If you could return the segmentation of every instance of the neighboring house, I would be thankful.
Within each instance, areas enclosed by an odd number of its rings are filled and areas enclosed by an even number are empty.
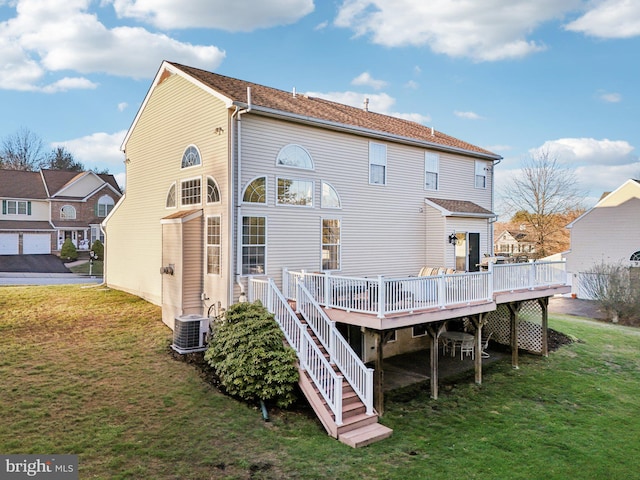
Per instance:
[[[535,252],[535,241],[531,239],[523,225],[520,230],[503,230],[497,237],[494,244],[494,250],[496,254],[507,254],[516,257],[520,255],[532,256]]]
[[[372,376],[375,371],[376,411],[382,412],[382,358],[431,346],[431,393],[437,398],[437,343],[449,320],[465,318],[476,326],[474,340],[479,351],[482,328],[500,305],[502,318],[492,321],[494,338],[515,347],[514,360],[519,347],[546,353],[546,298],[565,291],[563,265],[535,264],[511,265],[494,278],[495,265],[478,272],[481,257],[493,254],[494,165],[501,159],[498,155],[420,124],[368,111],[321,99],[275,89],[169,62],[163,62],[121,146],[125,154],[127,192],[102,224],[106,234],[105,280],[107,285],[142,297],[162,307],[162,320],[177,331],[186,316],[208,318],[237,301],[260,299],[277,316],[290,344],[297,350],[302,370],[301,385],[330,434],[341,438],[342,378],[333,370],[287,302],[293,302],[364,405],[361,412],[372,415]],[[516,328],[516,313],[529,300],[542,308],[541,321],[534,329]],[[525,346],[519,333],[523,332],[539,341],[536,348]],[[481,377],[481,355],[475,355],[476,381]],[[367,369],[362,361],[375,361],[375,370]],[[331,407],[333,417],[327,420],[321,412]],[[313,380],[322,395],[305,383]],[[346,347],[336,329],[350,342]]]
[[[620,264],[628,266],[640,266],[640,190],[640,180],[630,179],[612,192],[602,197],[596,205],[568,225],[571,234],[570,239],[570,250],[564,254],[567,264],[567,272],[573,275],[573,292],[584,298],[585,294],[580,287],[580,276],[598,264]]]
[[[59,253],[66,238],[70,238],[77,249],[88,251],[96,239],[104,240],[100,225],[122,195],[115,179],[112,175],[89,172],[74,172],[55,170],[26,171],[12,170],[0,170],[0,197],[2,204],[0,219],[0,254],[5,255]]]

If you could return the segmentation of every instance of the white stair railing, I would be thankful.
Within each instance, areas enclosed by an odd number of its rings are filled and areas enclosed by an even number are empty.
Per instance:
[[[307,372],[334,415],[336,425],[342,425],[342,402],[343,376],[336,373],[331,365],[326,359],[308,332],[306,325],[302,324],[297,316],[275,284],[272,279],[263,279],[249,278],[248,287],[248,297],[251,302],[258,300],[272,313],[283,332],[287,341],[297,353],[301,368]]]
[[[302,281],[297,282],[296,296],[297,300],[296,307],[329,354],[329,361],[336,364],[348,382],[365,405],[367,415],[373,414],[373,369],[367,367],[357,355],[337,329],[335,322],[329,319]]]

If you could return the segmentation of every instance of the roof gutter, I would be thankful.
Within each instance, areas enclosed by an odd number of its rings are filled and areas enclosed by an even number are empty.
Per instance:
[[[455,153],[460,153],[487,160],[490,160],[498,163],[502,160],[501,156],[493,154],[478,152],[417,139],[378,131],[331,121],[300,115],[242,102],[233,102],[233,105],[239,108],[247,108],[254,113],[270,117],[292,120],[300,123],[312,125],[320,125],[334,130],[358,134],[378,139],[382,139],[419,147],[427,147],[441,151]]]

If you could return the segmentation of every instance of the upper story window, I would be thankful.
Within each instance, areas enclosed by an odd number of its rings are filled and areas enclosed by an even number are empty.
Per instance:
[[[322,270],[340,270],[341,251],[340,247],[341,241],[341,225],[339,219],[322,219]]]
[[[181,205],[196,205],[201,203],[201,178],[193,178],[195,179],[185,180],[181,182]]]
[[[189,168],[187,167],[197,166],[201,164],[201,159],[200,154],[198,150],[194,145],[190,145],[184,152],[182,158],[181,168]]]
[[[630,258],[630,262],[632,262],[632,265],[636,266],[640,266],[640,250],[633,253]]]
[[[99,217],[106,217],[113,208],[115,203],[113,198],[108,195],[104,195],[100,197],[96,206],[96,215]]]
[[[313,196],[314,186],[313,181],[307,180],[297,180],[278,178],[277,181],[277,205],[290,205],[312,207],[313,205]]]
[[[439,155],[431,153],[425,153],[425,189],[432,190],[438,190],[439,186]]]
[[[243,201],[247,203],[253,203],[266,204],[266,177],[258,177],[251,181],[247,186],[244,191],[243,197]]]
[[[207,203],[216,203],[221,201],[219,189],[215,181],[212,177],[207,177]]]
[[[176,185],[174,182],[169,189],[166,199],[166,205],[165,203],[166,208],[175,208],[176,206]]]
[[[221,218],[217,216],[207,218],[207,274],[214,274],[219,275],[221,272]]]
[[[313,161],[310,154],[301,146],[294,144],[289,144],[282,148],[278,154],[276,162],[278,166],[283,166],[299,168],[312,170],[314,167]]]
[[[369,144],[369,183],[372,184],[386,185],[387,155],[387,145],[371,142]]]
[[[487,187],[487,163],[482,161],[477,161],[476,159],[475,164],[475,188],[486,189]]]
[[[60,210],[60,219],[63,220],[72,220],[76,219],[76,208],[71,205],[64,205]]]
[[[341,202],[337,192],[333,186],[328,183],[324,182],[322,183],[322,187],[321,208],[341,208]]]
[[[6,200],[2,200],[2,213],[5,215],[31,215],[31,201]]]
[[[242,273],[246,275],[266,274],[266,239],[267,235],[266,228],[266,217],[254,217],[248,216],[242,218]]]

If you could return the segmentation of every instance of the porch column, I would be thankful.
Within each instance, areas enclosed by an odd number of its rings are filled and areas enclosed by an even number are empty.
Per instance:
[[[513,302],[507,304],[509,310],[510,316],[510,329],[512,357],[512,367],[518,370],[518,323],[517,314],[522,306],[522,302]]]
[[[549,297],[538,298],[538,302],[541,308],[542,312],[542,336],[541,340],[542,344],[541,354],[546,357],[548,357],[548,311]]]
[[[431,398],[436,399],[438,398],[438,367],[439,353],[438,349],[439,343],[439,337],[444,330],[445,330],[446,322],[444,322],[438,326],[430,325],[427,326],[427,332],[430,338],[430,384]]]
[[[485,314],[481,313],[476,316],[472,316],[471,320],[475,328],[475,334],[474,338],[475,348],[475,358],[474,362],[475,376],[475,383],[479,385],[482,383],[482,329],[486,322],[486,318]]]

